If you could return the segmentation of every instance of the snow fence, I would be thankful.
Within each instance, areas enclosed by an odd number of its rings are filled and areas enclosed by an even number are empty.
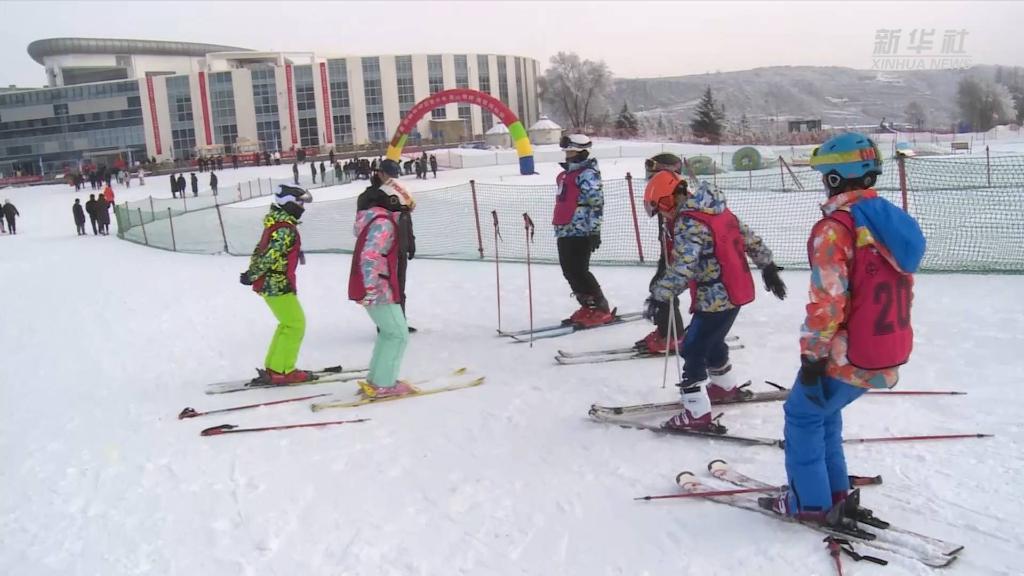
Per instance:
[[[918,220],[929,242],[922,269],[933,271],[1024,272],[1024,156],[994,156],[990,158],[906,158],[902,181],[896,161],[890,163],[876,187],[881,195],[907,209]],[[523,214],[529,214],[538,227],[529,250],[534,262],[558,263],[555,239],[549,224],[557,191],[555,186],[474,182],[418,193],[414,218],[418,258],[471,259],[525,261],[527,240]],[[824,199],[819,173],[806,168],[791,168],[784,164],[775,169],[699,177],[724,190],[731,210],[758,234],[774,252],[776,262],[785,267],[806,268],[806,240],[810,229],[820,216],[819,205]],[[166,249],[193,253],[249,255],[260,238],[262,219],[268,208],[215,203],[222,195],[198,204],[195,199],[147,201],[118,206],[119,236],[130,241]],[[656,220],[647,217],[642,205],[644,180],[628,178],[604,181],[605,206],[601,248],[592,256],[595,265],[654,265],[659,255]],[[355,239],[352,234],[356,198],[308,204],[300,229],[305,252],[352,252]],[[279,182],[265,180],[230,191],[235,201],[268,194]],[[327,186],[335,184],[329,176]]]

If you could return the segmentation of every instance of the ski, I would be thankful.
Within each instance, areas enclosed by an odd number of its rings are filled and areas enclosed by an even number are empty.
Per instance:
[[[884,522],[885,526],[871,524],[880,530],[876,535],[878,540],[885,541],[897,545],[920,548],[929,552],[936,551],[945,556],[955,556],[963,550],[964,546],[894,526]],[[714,460],[708,464],[709,472],[716,478],[743,488],[768,488],[774,486],[755,479],[733,469],[723,460]]]
[[[936,553],[923,553],[885,541],[879,541],[874,533],[859,529],[852,531],[831,529],[822,525],[799,521],[794,518],[780,515],[759,505],[757,495],[745,494],[739,494],[730,496],[709,496],[705,498],[711,501],[754,512],[788,523],[799,524],[824,534],[852,542],[857,542],[864,546],[893,553],[921,563],[929,567],[938,568],[947,566],[955,560],[956,556],[947,556]],[[713,491],[713,488],[701,483],[691,472],[682,472],[677,477],[677,482],[684,491],[691,492]]]
[[[330,395],[330,393],[322,393],[313,395],[274,401],[264,402],[200,412],[190,407],[185,408],[178,414],[178,419],[192,418],[202,416],[243,410],[274,405],[297,402]]]
[[[225,424],[204,429],[200,433],[201,436],[212,436],[228,434],[286,430],[289,429],[323,427],[337,425],[361,423],[371,420],[366,418],[359,419],[299,424],[272,426],[249,428],[239,428],[237,425]]]
[[[560,351],[555,357],[556,363],[560,365],[582,365],[654,358],[665,359],[665,352],[655,353],[640,351],[635,348],[605,350],[566,356]],[[734,351],[744,348],[743,344],[727,343],[730,350]]]
[[[635,343],[633,346],[618,348],[577,352],[558,350],[557,355],[564,358],[581,358],[599,356],[613,355],[640,352]],[[738,336],[729,336],[724,340],[730,345],[730,349],[737,349],[736,347],[742,348],[743,346],[739,341]],[[653,355],[659,357],[664,357],[664,351]]]
[[[485,382],[485,377],[479,376],[466,381],[439,387],[421,390],[419,389],[414,393],[401,396],[394,396],[381,398],[377,399],[363,396],[355,400],[315,403],[311,405],[312,411],[316,412],[327,409],[338,408],[349,408],[400,400],[459,390],[479,386]]]
[[[206,394],[217,394],[237,392],[246,390],[257,389],[289,388],[306,385],[348,381],[365,378],[367,370],[363,368],[357,369],[344,369],[340,366],[333,366],[312,372],[316,379],[306,382],[285,385],[273,384],[257,379],[220,382],[207,385]]]
[[[595,404],[590,408],[591,415],[598,414],[603,414],[611,416],[634,415],[647,415],[665,412],[682,410],[682,404],[679,400],[661,403],[651,403],[621,406],[604,406]],[[785,400],[789,393],[789,389],[759,392],[754,392],[746,390],[752,383],[748,381],[739,387],[745,392],[741,397],[735,400],[724,402],[716,402],[715,405],[768,402]]]
[[[636,312],[616,315],[613,321],[606,324],[586,327],[568,323],[546,326],[538,328],[510,332],[498,331],[499,336],[508,337],[516,342],[529,342],[532,333],[532,340],[552,338],[568,335],[576,332],[617,325],[629,322],[637,321],[642,319],[642,313]]]
[[[778,446],[782,443],[777,439],[738,435],[727,433],[718,433],[709,431],[683,430],[662,427],[661,425],[649,424],[645,422],[629,418],[591,411],[590,416],[596,421],[614,425],[625,428],[650,431],[659,434],[677,436],[686,436],[717,439],[729,442],[751,445]]]

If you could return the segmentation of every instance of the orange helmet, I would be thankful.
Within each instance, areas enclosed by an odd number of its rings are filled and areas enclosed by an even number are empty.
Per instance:
[[[649,216],[653,217],[659,212],[672,212],[675,208],[675,195],[677,191],[686,194],[687,186],[685,179],[677,173],[665,170],[660,170],[649,179],[645,189],[644,198],[644,206]]]

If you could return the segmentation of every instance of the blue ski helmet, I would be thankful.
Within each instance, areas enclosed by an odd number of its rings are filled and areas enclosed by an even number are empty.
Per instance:
[[[832,137],[813,151],[810,160],[810,167],[826,176],[833,173],[845,180],[859,179],[869,175],[877,176],[881,175],[881,154],[875,142],[865,135],[854,132],[848,132]]]

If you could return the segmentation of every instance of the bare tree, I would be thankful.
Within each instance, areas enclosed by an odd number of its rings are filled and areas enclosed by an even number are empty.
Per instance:
[[[606,64],[602,61],[581,60],[577,54],[560,52],[550,59],[551,66],[545,71],[541,84],[541,94],[544,99],[562,113],[573,129],[586,129],[591,121],[607,112],[606,96],[611,86],[612,75]]]

